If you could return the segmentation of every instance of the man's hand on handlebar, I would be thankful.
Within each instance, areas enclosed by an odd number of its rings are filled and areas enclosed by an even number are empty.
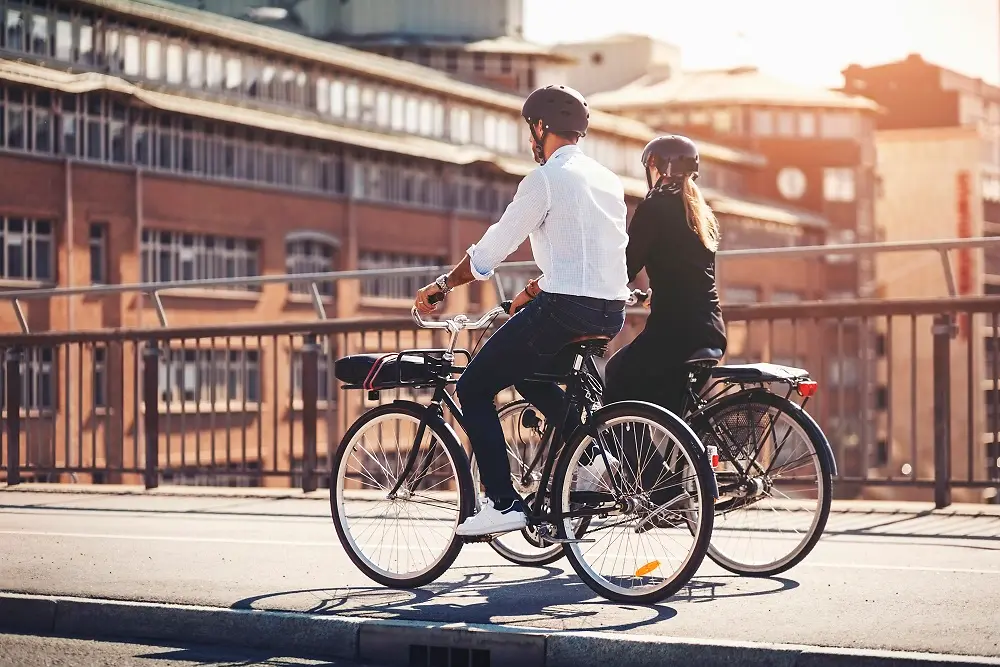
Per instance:
[[[651,302],[652,288],[645,291],[635,289],[637,290],[633,290],[626,302],[629,306],[638,304],[648,309],[651,307]]]
[[[508,311],[508,314],[512,315],[529,303],[532,299],[528,294],[526,290],[522,290],[512,301],[512,305]]]
[[[436,304],[442,301],[445,295],[436,283],[432,283],[418,290],[415,300],[414,306],[420,313],[427,314],[435,311],[437,307]]]

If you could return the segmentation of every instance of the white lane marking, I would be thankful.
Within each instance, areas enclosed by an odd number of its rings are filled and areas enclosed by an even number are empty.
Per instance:
[[[1000,570],[965,568],[956,568],[923,566],[864,564],[804,562],[795,567],[854,569],[882,570],[925,572],[971,574],[1000,575]]]
[[[9,530],[0,530],[0,534],[39,537],[151,541],[254,545],[317,547],[339,547],[341,543],[332,541],[303,541],[183,536],[107,534]],[[964,574],[1000,575],[1000,570],[919,566],[813,562],[802,562],[796,567],[903,571]],[[478,550],[491,549],[487,543],[472,543],[464,545],[464,549],[474,548]],[[408,546],[406,550],[427,550],[419,546]],[[363,548],[373,548],[379,545],[365,543]]]
[[[0,530],[0,534],[9,535],[45,537],[148,541],[185,542],[228,544],[288,546],[319,547],[340,547],[340,541],[304,541],[272,540],[183,536],[107,534],[11,530]],[[485,543],[472,543],[464,545],[463,549],[490,547]],[[410,546],[406,550],[427,551],[426,547]],[[372,548],[380,545],[364,543],[363,548]]]

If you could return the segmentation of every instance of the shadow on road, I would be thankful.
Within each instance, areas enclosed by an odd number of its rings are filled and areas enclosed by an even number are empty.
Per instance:
[[[678,615],[678,606],[724,598],[734,598],[776,594],[799,587],[797,582],[786,578],[746,579],[730,575],[695,578],[677,595],[661,605],[629,605],[610,602],[598,597],[576,576],[553,567],[535,569],[538,575],[525,578],[512,578],[530,570],[512,566],[493,566],[487,573],[476,568],[454,567],[451,572],[460,576],[450,582],[437,582],[422,589],[400,590],[374,586],[327,588],[284,591],[246,598],[233,604],[232,608],[327,614],[371,618],[436,622],[495,623],[528,627],[537,625],[579,628],[583,627],[622,631],[640,628],[666,621]]]

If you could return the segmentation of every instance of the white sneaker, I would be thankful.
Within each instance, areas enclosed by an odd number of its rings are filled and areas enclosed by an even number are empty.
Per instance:
[[[603,481],[604,476],[607,471],[607,467],[603,456],[598,452],[594,459],[589,465],[581,466],[577,474],[577,483],[576,490],[590,492],[596,491],[604,487],[607,491],[613,488],[611,484]],[[618,460],[609,452],[604,452],[613,468],[617,468],[620,464]]]
[[[522,501],[515,501],[503,510],[497,509],[491,499],[485,498],[478,513],[468,518],[460,524],[456,531],[459,536],[476,536],[498,534],[519,530],[525,528],[527,524],[527,519]]]

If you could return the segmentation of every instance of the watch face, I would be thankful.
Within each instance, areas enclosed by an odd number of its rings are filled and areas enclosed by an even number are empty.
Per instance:
[[[777,178],[777,186],[780,193],[785,199],[795,200],[799,199],[804,195],[807,183],[804,173],[799,169],[795,167],[785,167],[779,171]]]

